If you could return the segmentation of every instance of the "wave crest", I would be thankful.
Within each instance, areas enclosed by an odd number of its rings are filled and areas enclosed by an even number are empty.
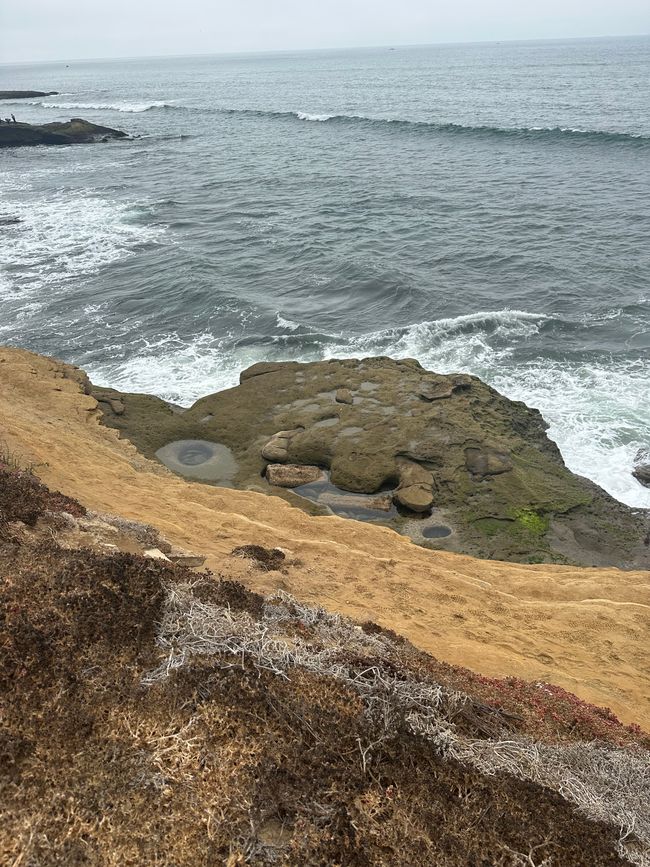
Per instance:
[[[115,111],[129,113],[140,113],[158,108],[166,108],[171,106],[163,101],[145,102],[140,103],[120,102],[109,103],[75,102],[56,102],[33,100],[21,100],[21,104],[26,104],[39,106],[44,108],[74,110],[78,109],[87,110],[94,110]]]
[[[503,127],[487,125],[468,125],[456,123],[444,123],[393,118],[383,118],[357,114],[335,113],[311,113],[300,110],[292,111],[273,111],[249,109],[220,109],[223,114],[253,116],[270,118],[339,124],[359,124],[381,128],[401,129],[422,133],[433,133],[464,136],[497,137],[528,140],[566,140],[582,143],[622,143],[648,147],[650,138],[640,133],[634,133],[603,130],[593,130],[568,127]]]

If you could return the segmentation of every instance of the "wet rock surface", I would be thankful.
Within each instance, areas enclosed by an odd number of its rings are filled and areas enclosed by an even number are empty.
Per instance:
[[[53,91],[45,92],[33,90],[0,90],[0,99],[13,99],[11,100],[26,98],[34,98],[46,96],[57,95],[58,91]]]
[[[570,562],[588,565],[649,566],[649,513],[625,507],[589,481],[568,471],[555,444],[546,435],[547,425],[537,410],[507,399],[476,378],[461,374],[445,376],[425,371],[417,361],[380,358],[258,364],[242,372],[240,386],[204,397],[180,414],[155,397],[100,390],[105,423],[118,428],[149,458],[170,442],[193,438],[214,441],[230,449],[238,467],[231,480],[234,487],[264,489],[298,500],[294,493],[269,484],[264,477],[269,465],[328,469],[330,484],[343,493],[367,495],[390,491],[395,506],[385,522],[422,544],[492,558],[531,562]],[[444,534],[408,531],[420,520],[450,529]]]
[[[645,487],[650,487],[650,449],[642,449],[636,454],[634,467],[632,475]]]
[[[94,124],[81,118],[74,118],[66,122],[55,122],[39,125],[17,122],[0,122],[0,148],[42,145],[65,145],[96,142],[127,138],[127,133],[115,129]]]
[[[350,493],[332,484],[329,472],[321,471],[318,478],[314,481],[296,488],[295,493],[324,510],[326,514],[332,514],[354,519],[373,522],[385,523],[397,517],[398,513],[394,501],[394,491],[389,491],[373,494]]]

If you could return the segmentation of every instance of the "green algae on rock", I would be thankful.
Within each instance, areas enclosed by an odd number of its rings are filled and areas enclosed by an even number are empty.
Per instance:
[[[331,485],[350,493],[371,494],[391,489],[400,513],[386,517],[386,522],[423,544],[490,558],[529,562],[574,562],[582,565],[650,566],[648,513],[621,504],[588,480],[568,471],[557,447],[546,435],[547,425],[538,411],[506,398],[476,378],[465,375],[438,375],[427,371],[416,361],[379,358],[258,364],[243,372],[239,386],[203,397],[181,414],[162,400],[148,395],[121,394],[104,388],[98,394],[106,423],[121,430],[148,458],[175,440],[207,440],[230,448],[238,467],[230,482],[237,487],[259,489],[300,501],[263,479],[268,463],[327,468]],[[449,533],[437,535],[417,530],[418,513],[429,525],[449,528]]]

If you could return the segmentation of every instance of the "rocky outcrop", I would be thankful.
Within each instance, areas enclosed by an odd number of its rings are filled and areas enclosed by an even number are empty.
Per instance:
[[[56,122],[40,125],[35,125],[24,123],[0,123],[0,148],[42,145],[66,145],[128,138],[127,133],[107,127],[97,125],[80,118],[74,118],[67,122]]]
[[[204,397],[182,414],[152,396],[121,394],[103,388],[100,395],[106,423],[119,429],[148,457],[172,441],[192,439],[221,443],[232,451],[239,469],[230,481],[239,488],[263,488],[267,465],[295,465],[329,470],[329,482],[338,491],[366,494],[389,490],[400,512],[387,517],[385,522],[422,543],[484,557],[531,562],[553,562],[646,567],[650,564],[650,550],[645,542],[650,527],[648,513],[623,506],[587,480],[568,471],[555,444],[546,436],[546,425],[539,412],[509,400],[473,376],[461,375],[439,376],[423,369],[416,360],[362,359],[307,363],[261,363],[242,373],[240,386]],[[429,532],[417,521],[433,521]],[[120,413],[113,411],[110,401],[119,401]]]
[[[280,588],[317,606],[330,607],[361,622],[373,620],[448,662],[477,670],[485,677],[512,675],[535,682],[551,681],[591,702],[609,707],[625,721],[649,725],[650,670],[645,611],[650,603],[649,573],[556,565],[539,566],[471,558],[418,546],[387,528],[357,521],[314,517],[274,496],[189,481],[145,458],[115,429],[101,424],[102,414],[83,372],[61,362],[13,348],[0,348],[0,456],[35,467],[42,482],[100,515],[119,514],[125,517],[117,526],[122,535],[136,533],[136,550],[158,548],[172,560],[172,547],[204,554],[206,568],[265,594]],[[245,558],[229,556],[234,548],[254,544],[286,552],[285,573],[262,571]],[[124,619],[131,609],[113,596],[113,585],[82,565],[81,577],[105,602],[116,601],[118,618],[130,636],[134,634]],[[25,597],[40,606],[35,590],[34,563],[29,557],[25,564]],[[8,548],[8,589],[16,589],[17,567],[14,547]],[[157,406],[170,413],[172,408],[155,399],[139,395],[139,406],[148,408],[154,421]],[[94,599],[73,593],[73,607],[86,600],[95,622],[100,623]],[[132,682],[118,641],[116,646],[122,675]],[[143,578],[167,562],[147,559]],[[570,711],[571,730],[580,730],[584,717]],[[127,397],[122,425],[138,406]],[[550,693],[531,687],[534,703]],[[24,607],[1,609],[21,619]],[[69,695],[64,689],[58,708],[69,707]],[[17,504],[30,521],[30,502]],[[54,599],[61,600],[55,584],[47,582]],[[556,716],[546,720],[557,738]],[[106,530],[105,542],[115,545],[115,534]],[[138,593],[140,576],[126,585]],[[428,519],[415,517],[411,523],[426,527]],[[37,659],[34,641],[24,646]],[[49,511],[62,502],[43,501]],[[88,534],[84,533],[78,545],[86,549]],[[260,477],[255,484],[260,491],[267,485]],[[74,653],[68,659],[79,660],[77,638]],[[22,676],[13,682],[32,686]],[[72,627],[69,607],[64,622]]]
[[[650,487],[650,449],[640,449],[635,458],[635,463],[632,475],[645,487]]]
[[[59,94],[55,91],[46,92],[27,90],[0,90],[0,100],[11,100],[27,98],[35,98]]]

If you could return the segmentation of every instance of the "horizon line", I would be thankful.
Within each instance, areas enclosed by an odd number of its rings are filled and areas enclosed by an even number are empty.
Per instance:
[[[232,56],[323,52],[373,50],[390,50],[461,45],[485,45],[592,40],[617,39],[640,39],[650,37],[650,33],[640,33],[638,34],[606,34],[596,35],[513,38],[460,41],[452,40],[439,42],[389,43],[332,47],[247,49],[235,51],[223,50],[211,52],[196,52],[173,54],[120,55],[97,57],[83,57],[37,60],[0,61],[0,68],[25,65],[72,63],[82,63],[166,59],[173,59]]]

